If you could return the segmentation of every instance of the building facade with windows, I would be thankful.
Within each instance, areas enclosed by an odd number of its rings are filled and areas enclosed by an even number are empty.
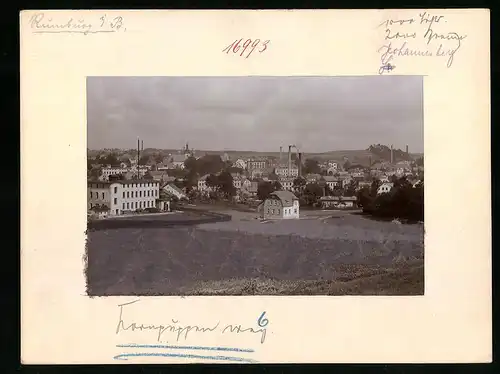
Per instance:
[[[298,199],[292,192],[288,191],[276,191],[271,193],[268,198],[264,200],[262,208],[262,217],[265,219],[298,219],[300,214],[299,209],[299,203]]]
[[[256,169],[265,169],[266,167],[266,160],[264,159],[250,159],[246,161],[247,169],[250,171]]]
[[[129,169],[128,168],[116,167],[104,167],[106,168],[102,168],[102,175],[101,173],[100,179],[104,181],[108,181],[110,175],[118,175],[127,173]]]
[[[299,171],[298,167],[292,166],[289,171],[288,167],[276,167],[274,173],[280,177],[298,177]]]
[[[101,182],[89,181],[87,186],[88,192],[88,210],[92,210],[95,206],[107,206],[109,209],[109,215],[119,215],[139,209],[156,208],[156,202],[159,197],[160,182],[152,180],[121,180],[110,182]]]

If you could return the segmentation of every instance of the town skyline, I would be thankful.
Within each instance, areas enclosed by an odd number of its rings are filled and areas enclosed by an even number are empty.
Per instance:
[[[423,90],[421,77],[407,76],[369,77],[89,77],[87,81],[87,96],[88,148],[92,150],[107,149],[135,149],[138,135],[144,142],[144,148],[164,150],[180,149],[187,143],[196,150],[222,152],[279,152],[280,145],[286,150],[289,144],[298,145],[304,153],[324,153],[343,150],[366,150],[370,144],[394,145],[395,149],[404,149],[408,144],[410,153],[423,153]]]

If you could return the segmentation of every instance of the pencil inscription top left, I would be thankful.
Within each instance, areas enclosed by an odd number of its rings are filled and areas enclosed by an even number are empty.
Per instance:
[[[117,15],[112,15],[104,13],[100,14],[96,13],[62,12],[37,12],[29,17],[28,26],[32,33],[41,34],[81,34],[85,35],[103,33],[107,33],[126,32],[126,23],[124,17]]]

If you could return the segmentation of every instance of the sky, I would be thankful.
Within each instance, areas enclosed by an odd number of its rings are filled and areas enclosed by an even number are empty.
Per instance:
[[[114,148],[136,148],[138,136],[144,141],[144,148],[179,149],[189,142],[190,148],[201,150],[279,151],[280,145],[285,149],[290,144],[296,144],[303,152],[315,153],[339,150],[354,150],[365,149],[372,144],[386,144],[404,150],[407,144],[411,153],[423,153],[423,77],[382,75],[349,77],[261,77],[257,76],[235,77],[87,77],[87,146],[91,149]]]

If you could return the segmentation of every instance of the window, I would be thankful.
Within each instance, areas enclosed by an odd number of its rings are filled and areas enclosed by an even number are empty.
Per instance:
[[[93,204],[91,202],[90,204],[90,209],[94,208],[93,207]]]
[[[114,204],[117,204],[117,198],[114,198]]]
[[[139,197],[142,197],[142,191],[139,191]]]
[[[138,193],[139,192],[135,191],[135,197],[138,197]]]
[[[297,208],[295,208],[294,211],[295,215],[297,212]]]
[[[267,214],[271,213],[270,212],[270,209],[267,209]]]
[[[102,199],[104,199],[104,192],[102,192]]]
[[[277,210],[278,216],[280,213],[280,209]]]
[[[125,198],[125,191],[123,191],[123,198]]]
[[[118,187],[114,187],[114,193],[116,194],[118,189],[116,188]]]
[[[129,203],[128,202],[126,203],[127,209],[130,209]]]
[[[138,203],[136,201],[135,203],[135,207],[137,210],[138,206]]]
[[[131,197],[130,196],[129,191],[127,191],[127,198]]]
[[[90,191],[90,197],[92,200],[92,191]]]
[[[125,210],[125,203],[122,204],[122,209]]]
[[[274,214],[275,210],[273,208],[272,210],[272,214]]]

